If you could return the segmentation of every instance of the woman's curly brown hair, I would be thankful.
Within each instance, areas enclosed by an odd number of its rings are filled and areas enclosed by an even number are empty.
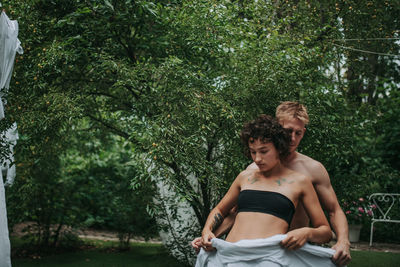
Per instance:
[[[243,145],[245,154],[247,157],[251,158],[249,147],[249,143],[253,143],[255,140],[259,139],[263,142],[272,142],[275,147],[279,153],[280,159],[283,159],[288,156],[290,152],[289,149],[291,139],[289,133],[280,125],[276,119],[268,115],[263,114],[258,116],[255,120],[245,123],[241,132],[240,137]]]

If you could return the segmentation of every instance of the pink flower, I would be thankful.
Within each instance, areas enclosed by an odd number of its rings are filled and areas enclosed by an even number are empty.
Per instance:
[[[376,209],[377,206],[374,204],[373,205],[372,203],[371,208]]]
[[[368,210],[367,213],[369,216],[373,216],[373,214],[371,210]]]
[[[359,201],[362,202],[365,200],[361,197],[360,199],[359,197]]]
[[[359,212],[364,213],[364,209],[361,207],[359,207],[358,210]]]
[[[349,214],[351,213],[351,211],[347,211],[344,213]]]

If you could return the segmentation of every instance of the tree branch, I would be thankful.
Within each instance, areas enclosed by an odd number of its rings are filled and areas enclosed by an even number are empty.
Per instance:
[[[176,188],[178,189],[179,193],[195,192],[195,191],[185,178],[186,178],[182,173],[176,162],[168,163],[170,162],[163,162],[174,171],[178,179],[179,184]],[[200,199],[192,195],[190,200],[188,200],[189,203],[193,209],[200,224],[204,225],[206,219],[201,212],[202,208],[201,206]]]
[[[121,130],[107,122],[90,114],[87,113],[86,116],[87,116],[91,119],[99,123],[105,127],[109,129],[114,133],[126,139],[129,139],[130,137],[131,136],[127,133]]]
[[[124,106],[130,111],[131,110],[134,108],[130,103],[122,101],[122,99],[108,93],[102,92],[89,92],[86,94],[93,96],[103,96],[108,97],[112,99],[116,100]]]
[[[135,98],[137,100],[139,99],[139,95],[135,92],[134,93],[133,87],[129,85],[125,85],[126,89],[128,89],[128,90]]]

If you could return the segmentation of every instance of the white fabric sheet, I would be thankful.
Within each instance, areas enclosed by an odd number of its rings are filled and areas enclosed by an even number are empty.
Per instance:
[[[10,20],[4,11],[0,16],[0,89],[7,88],[8,90],[9,86],[16,52],[22,55],[23,51],[20,41],[17,39],[18,34],[18,24],[16,20]]]
[[[195,267],[256,267],[260,266],[267,267],[283,266],[304,267],[334,267],[335,265],[330,259],[334,255],[335,251],[329,248],[325,248],[318,246],[306,244],[301,248],[293,251],[281,248],[279,244],[287,235],[276,235],[271,237],[263,239],[244,240],[234,243],[227,242],[218,238],[212,239],[212,244],[217,250],[212,252],[207,252],[202,249],[198,255]]]
[[[4,111],[3,102],[6,103],[4,96],[6,96],[7,90],[9,88],[16,52],[22,54],[23,52],[20,41],[18,39],[18,23],[14,20],[10,20],[4,12],[1,12],[0,19],[0,119],[4,118]],[[5,193],[3,179],[0,167],[0,241],[0,267],[11,267],[10,252],[10,245],[6,210]],[[6,162],[7,168],[7,178],[9,183],[11,183],[15,175],[15,167],[11,165],[12,157],[10,157],[10,161]]]
[[[4,112],[4,108],[3,101],[0,93],[0,120],[4,118],[5,117]]]
[[[6,131],[5,132],[3,137],[8,144],[9,145],[10,153],[7,159],[3,160],[2,164],[1,169],[7,173],[6,176],[6,181],[4,185],[6,186],[10,186],[13,184],[16,174],[16,170],[15,166],[14,161],[13,151],[19,137],[17,129],[17,124],[15,123]]]
[[[4,187],[3,183],[3,179],[1,171],[0,172],[0,267],[11,267],[10,250],[9,234],[7,224],[7,217]]]

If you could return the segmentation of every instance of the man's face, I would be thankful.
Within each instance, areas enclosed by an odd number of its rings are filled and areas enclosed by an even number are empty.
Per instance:
[[[306,129],[304,123],[300,120],[296,118],[286,119],[288,118],[281,120],[280,121],[280,125],[281,124],[283,128],[288,129],[291,137],[290,149],[290,153],[294,152],[297,148],[304,135]]]

